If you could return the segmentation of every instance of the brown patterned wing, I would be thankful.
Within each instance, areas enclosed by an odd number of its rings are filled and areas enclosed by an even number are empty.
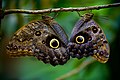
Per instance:
[[[67,54],[66,47],[67,47],[65,43],[61,40],[63,38],[60,38],[50,26],[49,20],[53,19],[51,18],[47,20],[49,21],[47,22],[45,22],[45,19],[31,22],[24,26],[16,32],[10,41],[7,47],[8,51],[8,52],[10,55],[15,57],[16,56],[34,56],[38,58],[36,59],[43,61],[45,63],[49,63],[54,66],[57,65],[62,65],[66,63],[68,61],[69,57],[68,52]],[[61,27],[60,25],[59,27]]]
[[[69,54],[74,58],[82,59],[80,58],[84,57],[93,56],[95,58],[99,61],[103,63],[107,62],[109,57],[110,53],[109,45],[105,35],[103,31],[97,23],[93,20],[92,21],[92,16],[94,15],[90,14],[85,14],[76,24],[72,32],[71,38],[70,39],[70,43],[68,45],[68,49],[70,53]]]
[[[39,26],[37,25],[42,26],[46,26],[44,24],[39,21],[33,21],[24,26],[19,29],[13,36],[9,42],[8,46],[7,47],[8,54],[12,57],[28,56],[34,56],[34,48],[35,50],[34,45],[33,43],[34,39],[35,28]]]

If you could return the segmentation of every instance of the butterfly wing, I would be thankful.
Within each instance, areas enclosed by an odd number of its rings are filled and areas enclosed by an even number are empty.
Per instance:
[[[44,23],[51,27],[53,30],[61,40],[63,42],[67,45],[68,43],[68,37],[63,29],[53,18],[49,16],[43,15],[42,18],[44,19]]]
[[[92,56],[98,60],[99,61],[103,63],[107,62],[109,57],[109,46],[107,40],[103,31],[97,23],[93,20],[92,21],[92,17],[90,15],[87,17],[85,17],[89,14],[84,14],[86,15],[81,18],[83,19],[81,19],[76,23],[74,28],[72,32],[71,38],[70,39],[70,43],[68,45],[68,49],[70,53],[71,56],[79,59],[83,57]]]
[[[90,20],[89,22],[89,26],[93,27],[92,28],[92,31],[93,35],[92,33],[93,37],[92,35],[93,41],[94,45],[93,43],[93,48],[95,48],[97,49],[93,51],[94,55],[92,56],[98,60],[98,61],[102,63],[106,63],[108,61],[110,53],[110,50],[108,42],[106,37],[103,31],[100,27],[94,20]]]
[[[34,38],[33,36],[34,36],[35,27],[37,27],[37,25],[41,25],[41,26],[45,24],[43,24],[38,21],[33,21],[31,22],[26,25],[25,25],[22,27],[17,31],[15,33],[9,42],[8,46],[7,47],[7,51],[10,56],[13,57],[28,56],[34,56],[34,53],[33,55],[34,52],[34,48],[35,50],[33,42]]]
[[[40,20],[42,21],[35,21],[31,22],[28,24],[24,26],[14,34],[14,35],[10,41],[8,47],[7,45],[8,53],[12,56],[33,56],[37,57],[37,58],[45,63],[49,63],[54,66],[57,65],[61,65],[65,64],[68,60],[69,59],[69,55],[67,53],[66,49],[66,45],[58,36],[55,32],[50,26],[48,22],[46,23],[44,23],[44,20]],[[59,27],[61,27],[60,25]]]

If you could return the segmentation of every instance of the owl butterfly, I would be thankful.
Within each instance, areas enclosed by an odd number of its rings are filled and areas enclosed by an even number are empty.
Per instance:
[[[49,63],[54,66],[58,65],[62,65],[66,63],[68,61],[69,57],[68,52],[67,54],[66,48],[68,43],[68,39],[67,36],[64,31],[58,23],[52,18],[48,16],[42,16],[42,20],[39,20],[33,21],[22,27],[14,34],[7,47],[8,54],[13,57],[28,56],[34,56],[38,58],[36,59],[43,61],[45,63]]]
[[[109,55],[109,53],[110,55],[109,50],[110,52],[108,42],[105,35],[103,31],[97,23],[92,19],[93,15],[92,13],[87,13],[83,16],[82,17],[79,21],[78,19],[78,21],[75,25],[71,34],[70,41],[68,44],[68,48],[67,48],[69,52],[70,55],[74,58],[82,59],[80,58],[84,57],[93,56],[95,58],[99,61],[99,62],[104,63],[108,61]]]

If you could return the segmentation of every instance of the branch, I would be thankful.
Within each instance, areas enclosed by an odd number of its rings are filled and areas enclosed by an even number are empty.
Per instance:
[[[113,4],[108,4],[104,5],[92,6],[86,7],[72,8],[73,7],[65,8],[58,8],[50,9],[36,10],[29,10],[19,9],[15,9],[1,10],[3,9],[0,10],[2,13],[2,18],[6,15],[14,13],[19,13],[32,14],[41,14],[45,13],[58,12],[62,12],[75,11],[79,11],[92,10],[97,10],[105,8],[116,7],[120,6],[120,3],[115,3]]]
[[[63,80],[74,75],[78,73],[86,67],[95,61],[94,59],[89,58],[87,59],[81,63],[78,67],[71,71],[66,74],[65,74],[62,76],[56,79],[57,80]]]

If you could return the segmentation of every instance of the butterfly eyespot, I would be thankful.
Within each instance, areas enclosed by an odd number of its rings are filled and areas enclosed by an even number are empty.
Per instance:
[[[88,40],[91,41],[92,39],[92,37],[89,37]]]
[[[103,43],[109,43],[107,41],[103,41]]]
[[[43,39],[42,43],[45,44],[45,41]]]
[[[93,33],[97,33],[98,31],[98,30],[94,25],[92,28]]]
[[[41,34],[41,32],[40,31],[36,31],[35,34],[36,36],[40,36]]]
[[[80,43],[78,44],[84,43],[84,41],[85,41],[83,36],[77,36],[76,39],[76,43]]]
[[[50,40],[50,47],[53,48],[58,48],[59,46],[59,41],[56,39],[54,38]]]
[[[99,33],[102,33],[102,30],[100,29]]]

